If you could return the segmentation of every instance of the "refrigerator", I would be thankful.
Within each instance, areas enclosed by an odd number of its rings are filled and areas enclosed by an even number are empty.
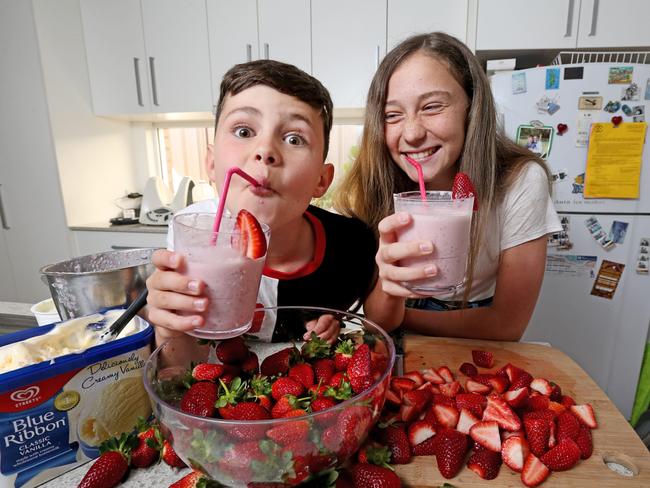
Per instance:
[[[500,121],[507,135],[522,146],[529,146],[545,158],[553,175],[553,200],[565,230],[549,238],[546,270],[538,303],[522,341],[545,341],[566,353],[588,373],[613,401],[626,418],[630,418],[650,324],[650,276],[647,272],[650,258],[650,145],[641,136],[638,143],[642,148],[638,198],[589,198],[584,196],[586,177],[596,177],[591,171],[585,176],[592,124],[596,122],[642,125],[650,106],[650,65],[615,62],[547,66],[493,75],[491,81]]]

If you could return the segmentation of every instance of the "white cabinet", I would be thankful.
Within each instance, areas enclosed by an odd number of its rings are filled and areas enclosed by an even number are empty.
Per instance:
[[[445,0],[388,0],[387,29],[387,46],[389,50],[403,40],[412,35],[437,31],[441,31],[456,37],[464,43],[467,39],[468,0],[456,0],[452,2]]]
[[[344,0],[312,0],[312,57],[313,75],[321,81],[330,92],[336,107],[364,107],[371,79],[386,51],[386,19],[387,7],[386,0],[359,0],[352,2]]]
[[[147,233],[143,232],[109,231],[93,231],[77,231],[73,232],[76,250],[76,255],[80,256],[113,250],[136,248],[166,248],[166,233]]]
[[[542,2],[515,0],[478,0],[478,9],[476,49],[481,50],[546,49],[567,49],[576,47],[578,21],[580,4],[580,0],[546,0]]]
[[[258,59],[274,59],[295,65],[311,74],[311,47],[310,2],[302,0],[242,0],[235,2],[228,0],[207,0],[207,7],[212,83],[216,100],[218,96],[218,88],[225,72],[236,64]]]
[[[648,25],[650,21],[650,2],[646,0],[582,0],[578,34],[577,46],[585,48],[594,47],[617,47],[646,46],[650,45],[650,35],[648,29]]]
[[[94,112],[99,115],[210,111],[212,102],[205,0],[110,0],[82,0],[81,8]]]
[[[0,279],[0,301],[16,301],[16,285],[14,277],[14,273],[11,264],[8,246],[3,231],[7,230],[5,226],[4,219],[2,215],[1,200],[0,203],[0,275],[3,279]],[[0,184],[0,199],[1,197],[2,186]]]

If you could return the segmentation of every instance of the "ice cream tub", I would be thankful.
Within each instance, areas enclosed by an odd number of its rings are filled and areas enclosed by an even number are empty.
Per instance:
[[[148,417],[152,411],[142,380],[143,367],[150,353],[153,330],[144,320],[136,317],[118,338],[110,342],[102,343],[95,340],[96,333],[87,333],[89,324],[114,320],[122,311],[111,311],[104,314],[98,314],[0,336],[0,487],[34,487],[82,464],[99,455],[98,446],[107,438],[133,430],[139,416]]]

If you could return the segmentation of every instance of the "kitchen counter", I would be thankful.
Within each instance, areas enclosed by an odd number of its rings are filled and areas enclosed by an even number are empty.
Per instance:
[[[29,309],[33,304],[13,302],[0,302],[0,334],[13,332],[37,326],[38,325],[34,316]]]
[[[71,226],[69,230],[76,231],[94,231],[117,232],[146,233],[166,234],[168,229],[166,225],[162,226],[153,226],[140,224],[114,225],[107,222],[103,223],[93,223],[75,226]]]
[[[471,361],[471,349],[483,349],[492,351],[495,356],[495,369],[510,362],[525,369],[535,376],[545,377],[558,383],[566,393],[574,397],[578,403],[590,403],[594,408],[599,425],[598,429],[593,430],[594,452],[590,459],[582,461],[574,468],[566,472],[552,473],[542,487],[573,487],[596,486],[641,488],[650,486],[650,454],[630,425],[594,381],[571,359],[559,350],[545,345],[426,337],[415,335],[407,335],[404,340],[405,352],[405,371],[446,364],[455,372],[462,362]],[[407,465],[395,466],[406,488],[424,488],[437,487],[446,482],[464,488],[491,487],[495,488],[523,486],[517,474],[504,466],[495,480],[486,482],[464,467],[453,480],[446,480],[439,474],[434,457],[416,457]],[[151,468],[143,470],[133,469],[121,487],[165,487],[184,476],[189,470],[176,471],[162,463]],[[91,464],[85,464],[41,486],[51,488],[75,488]],[[630,469],[634,476],[624,476],[616,474],[606,466],[605,462],[619,462]]]

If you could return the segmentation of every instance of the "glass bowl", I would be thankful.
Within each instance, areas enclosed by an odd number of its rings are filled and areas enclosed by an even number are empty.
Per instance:
[[[369,345],[373,364],[377,365],[373,378],[360,393],[329,408],[297,417],[244,421],[202,417],[183,412],[179,407],[183,388],[179,388],[193,364],[201,362],[218,363],[213,345],[197,343],[196,339],[189,336],[172,339],[156,349],[145,364],[144,375],[145,387],[150,397],[155,415],[160,422],[163,435],[170,440],[176,452],[185,463],[227,486],[239,488],[270,482],[292,486],[315,477],[319,472],[340,466],[360,447],[379,418],[384,402],[395,358],[395,349],[391,338],[376,324],[355,314],[317,307],[275,307],[257,310],[275,314],[283,320],[304,322],[324,314],[332,314],[341,324],[341,338],[352,337],[356,344],[364,343]],[[247,346],[258,355],[260,365],[265,357],[294,344],[300,349],[302,341],[279,343],[264,343],[246,339]],[[300,441],[278,440],[278,432],[287,433],[288,439],[293,431],[301,432]]]

